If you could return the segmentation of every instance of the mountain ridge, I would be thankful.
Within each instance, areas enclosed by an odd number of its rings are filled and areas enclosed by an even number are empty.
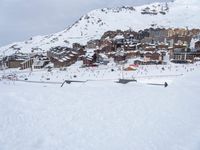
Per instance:
[[[200,3],[198,0],[185,0],[176,0],[176,1],[165,3],[160,3],[156,2],[149,5],[136,6],[136,7],[129,6],[125,6],[113,8],[107,8],[95,9],[84,15],[77,21],[72,25],[60,32],[53,34],[42,36],[36,36],[29,39],[23,42],[16,42],[0,48],[0,56],[4,51],[6,55],[12,54],[17,51],[26,52],[31,52],[32,50],[39,51],[46,51],[55,46],[70,46],[74,43],[86,44],[87,41],[94,39],[100,39],[104,32],[108,31],[123,30],[127,30],[131,28],[132,30],[136,31],[151,27],[176,28],[200,28],[200,18],[197,14],[200,9],[199,7]]]

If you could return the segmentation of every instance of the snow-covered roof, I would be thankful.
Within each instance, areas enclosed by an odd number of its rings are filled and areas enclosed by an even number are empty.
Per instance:
[[[71,57],[65,56],[64,58],[69,60],[70,58]]]
[[[77,55],[75,54],[79,54],[77,52],[73,51],[71,51],[71,53]]]
[[[105,55],[106,54],[101,53],[99,54],[102,58],[107,59],[109,58]]]
[[[46,61],[42,60],[36,60],[33,62],[33,66],[35,66],[42,67]]]
[[[67,61],[67,59],[66,58],[62,58],[63,61]]]
[[[96,49],[86,49],[84,50],[88,53],[94,53]]]
[[[124,39],[124,36],[120,34],[121,35],[117,35],[112,39],[117,40]]]
[[[64,62],[65,61],[61,59],[57,60],[60,62]]]

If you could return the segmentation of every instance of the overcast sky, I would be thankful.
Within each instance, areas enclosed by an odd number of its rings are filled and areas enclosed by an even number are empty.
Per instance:
[[[143,4],[147,4],[152,2],[159,1],[165,2],[171,0],[0,0],[0,46],[8,44],[12,42],[25,40],[35,35],[41,35],[48,34],[60,31],[66,28],[83,15],[89,11],[93,9],[107,7],[113,7],[126,5],[133,6]]]

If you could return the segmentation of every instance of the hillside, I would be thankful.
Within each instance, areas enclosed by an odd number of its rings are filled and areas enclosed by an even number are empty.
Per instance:
[[[119,30],[126,30],[131,29],[136,31],[147,28],[152,27],[167,27],[165,28],[174,27],[179,27],[186,28],[184,27],[195,28],[200,28],[200,16],[197,15],[200,10],[199,6],[200,2],[199,0],[178,0],[168,3],[154,3],[150,5],[146,5],[135,7],[129,7],[107,8],[94,10],[90,12],[82,17],[70,27],[60,32],[54,34],[43,36],[38,36],[31,38],[27,41],[14,43],[0,48],[0,56],[4,51],[6,55],[11,54],[18,50],[24,52],[30,52],[32,49],[40,51],[47,51],[51,47],[60,45],[61,46],[71,46],[71,44],[77,42],[83,44],[92,39],[97,39],[101,37],[105,31],[121,29]]]

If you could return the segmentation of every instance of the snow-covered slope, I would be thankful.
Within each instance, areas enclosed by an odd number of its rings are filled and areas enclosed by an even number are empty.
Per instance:
[[[24,83],[17,82],[13,84],[12,82],[0,81],[0,150],[96,150],[184,150],[200,150],[200,102],[199,98],[200,80],[200,65],[194,65],[185,65],[173,66],[171,70],[185,70],[185,74],[175,80],[166,88],[158,86],[152,86],[139,83],[132,83],[124,85],[118,84],[111,81],[103,81],[89,82],[82,84],[76,84],[66,85],[60,88],[60,85],[51,85]],[[162,66],[156,69],[159,66],[145,66],[149,73],[156,70],[161,71]],[[91,68],[90,77],[95,76],[98,70],[91,72],[95,68]],[[62,74],[68,74],[69,72],[57,72],[54,76],[59,76]],[[33,72],[30,76],[37,76],[38,72]],[[99,77],[105,72],[101,69]],[[83,71],[84,74],[88,74],[88,71]],[[83,74],[79,72],[79,75]]]
[[[200,11],[200,0],[178,0],[168,3],[154,3],[150,5],[145,5],[137,7],[129,7],[111,8],[107,8],[94,10],[85,15],[79,20],[70,27],[65,30],[51,35],[45,36],[37,36],[30,39],[24,42],[14,43],[4,47],[0,48],[0,56],[4,50],[8,54],[12,53],[18,49],[21,49],[22,52],[30,52],[34,48],[40,48],[45,51],[49,50],[50,47],[61,45],[61,46],[66,45],[70,46],[72,43],[77,42],[84,44],[89,40],[93,39],[97,39],[101,37],[103,33],[109,30],[116,30],[118,29],[123,30],[132,29],[137,31],[138,30],[151,27],[152,25],[160,27],[179,27],[200,28],[200,17],[198,14]],[[145,8],[145,12],[149,12],[151,14],[142,14],[144,11]]]

